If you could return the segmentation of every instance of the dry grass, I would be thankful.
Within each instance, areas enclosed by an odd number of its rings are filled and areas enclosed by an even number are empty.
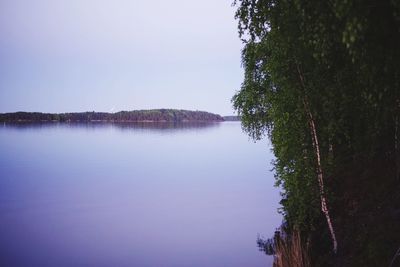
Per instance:
[[[274,267],[311,267],[307,249],[303,244],[300,235],[299,231],[294,231],[292,235],[289,237],[286,236],[277,238],[275,241],[275,248]]]

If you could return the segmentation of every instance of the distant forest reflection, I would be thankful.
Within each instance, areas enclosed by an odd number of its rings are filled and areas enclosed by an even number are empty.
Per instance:
[[[186,130],[190,131],[193,130],[197,130],[220,127],[221,123],[225,123],[223,122],[13,122],[11,123],[3,123],[2,127],[13,128],[19,130],[23,130],[60,127],[61,128],[74,128],[86,129],[90,130],[93,129],[97,129],[114,128],[122,130],[129,130],[158,131],[167,131],[169,132],[177,130],[181,131]],[[233,122],[224,122],[226,123],[231,123]]]

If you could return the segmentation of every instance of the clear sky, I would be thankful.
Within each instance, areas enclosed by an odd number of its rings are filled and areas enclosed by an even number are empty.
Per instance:
[[[0,112],[29,111],[56,112],[89,111],[112,111],[157,108],[173,108],[210,111],[224,115],[234,114],[230,98],[240,87],[243,74],[240,62],[240,52],[242,45],[238,37],[236,23],[234,16],[235,8],[231,6],[232,0],[204,0],[200,1],[182,0],[156,0],[150,1],[128,0],[0,0]]]

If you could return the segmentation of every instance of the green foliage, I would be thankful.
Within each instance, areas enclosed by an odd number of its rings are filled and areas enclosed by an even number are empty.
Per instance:
[[[397,1],[337,0],[329,1],[307,0],[240,0],[234,2],[238,7],[236,15],[239,25],[239,33],[245,45],[242,52],[242,62],[245,73],[241,88],[232,99],[233,105],[241,116],[243,129],[254,139],[262,138],[266,134],[271,140],[276,158],[275,165],[276,180],[284,189],[282,204],[285,218],[290,225],[298,227],[302,231],[321,230],[319,194],[315,168],[315,154],[313,150],[305,100],[315,120],[321,153],[321,158],[325,177],[329,177],[327,186],[329,201],[334,206],[345,198],[335,185],[343,183],[341,173],[360,161],[369,162],[380,153],[388,156],[394,170],[396,158],[399,154],[397,141],[400,110],[400,21],[400,5]],[[341,214],[336,209],[333,214]]]

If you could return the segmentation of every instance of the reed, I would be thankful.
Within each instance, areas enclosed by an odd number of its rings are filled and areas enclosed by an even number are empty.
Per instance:
[[[307,247],[303,243],[301,239],[300,233],[298,231],[294,231],[290,236],[287,235],[275,237],[275,248],[274,262],[273,267],[310,267],[310,261]]]

